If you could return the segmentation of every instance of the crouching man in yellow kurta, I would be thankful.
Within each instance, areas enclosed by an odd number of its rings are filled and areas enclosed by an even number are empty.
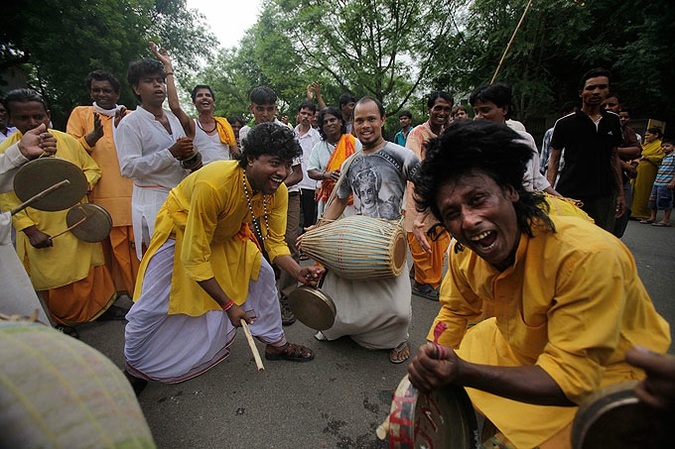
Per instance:
[[[17,231],[17,253],[30,276],[34,288],[40,292],[52,317],[66,334],[78,336],[72,326],[95,319],[110,307],[115,298],[115,290],[109,273],[104,264],[103,252],[100,243],[87,243],[77,239],[72,233],[66,233],[52,241],[49,237],[66,229],[66,211],[46,212],[29,207],[13,216],[13,224]],[[19,131],[0,144],[0,153],[21,139],[24,133],[41,125],[49,126],[50,115],[41,97],[32,90],[18,89],[8,93],[4,101],[12,121]],[[70,135],[50,129],[49,133],[56,139],[56,157],[70,161],[82,169],[91,189],[101,177],[101,170],[77,140]],[[0,195],[0,209],[9,211],[21,203],[13,192]],[[87,202],[86,196],[80,201]]]
[[[582,218],[546,214],[543,197],[523,189],[523,176],[532,151],[517,141],[518,135],[503,125],[480,122],[453,125],[444,135],[432,142],[414,184],[419,210],[430,210],[455,239],[449,269],[441,288],[440,299],[442,307],[428,335],[430,342],[420,348],[408,371],[412,384],[424,392],[449,384],[465,386],[475,408],[498,428],[497,440],[509,447],[569,447],[571,424],[578,404],[591,393],[609,384],[645,377],[643,371],[626,363],[625,353],[636,344],[664,354],[670,343],[668,324],[657,314],[637,273],[634,260],[628,249],[615,237]],[[480,314],[484,305],[492,305],[495,315],[467,330],[467,324]]]
[[[304,284],[315,285],[324,270],[318,267],[300,267],[291,256],[284,240],[288,199],[287,190],[283,182],[290,173],[293,159],[303,153],[291,129],[272,124],[255,126],[244,141],[244,150],[238,161],[216,161],[193,173],[172,190],[158,215],[151,243],[142,261],[134,297],[136,301],[127,315],[125,350],[127,375],[138,394],[149,379],[171,384],[184,381],[203,373],[228,356],[230,346],[242,319],[250,324],[251,333],[266,344],[265,358],[271,360],[310,361],[314,356],[310,349],[287,342],[283,329],[272,267],[262,256],[258,243],[264,246],[273,262]],[[264,241],[256,243],[251,226],[257,226]]]

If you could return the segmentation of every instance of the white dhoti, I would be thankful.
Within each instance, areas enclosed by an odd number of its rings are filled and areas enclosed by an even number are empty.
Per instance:
[[[406,264],[401,274],[394,278],[378,280],[356,281],[345,280],[329,270],[321,288],[327,294],[333,299],[337,312],[334,324],[330,329],[321,332],[329,341],[348,335],[359,345],[369,349],[392,349],[408,339],[408,329],[412,317],[411,298],[411,287]]]
[[[134,183],[132,194],[132,222],[138,260],[142,260],[143,253],[142,248],[144,244],[148,248],[152,236],[154,232],[155,221],[159,211],[168,197],[170,189],[158,186],[154,187],[140,186]]]
[[[125,330],[125,355],[127,370],[137,377],[167,383],[178,383],[192,378],[210,369],[229,355],[229,348],[236,334],[236,329],[231,323],[226,313],[220,310],[211,311],[196,317],[180,314],[168,314],[175,244],[175,240],[169,239],[152,257],[148,264],[142,287],[141,295],[126,316],[129,322]],[[250,281],[248,298],[241,306],[255,321],[250,327],[251,333],[264,343],[279,347],[287,344],[282,326],[273,269],[263,258],[258,280]]]

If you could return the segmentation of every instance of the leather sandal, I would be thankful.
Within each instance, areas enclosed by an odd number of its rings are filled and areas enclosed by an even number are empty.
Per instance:
[[[274,361],[279,360],[283,360],[299,362],[305,362],[313,360],[315,354],[308,348],[298,344],[287,343],[287,344],[280,353],[276,353],[265,352],[265,359]]]

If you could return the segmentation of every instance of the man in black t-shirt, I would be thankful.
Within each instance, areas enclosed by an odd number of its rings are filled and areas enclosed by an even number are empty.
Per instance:
[[[550,183],[555,182],[558,172],[561,150],[565,149],[565,164],[560,173],[560,178],[555,188],[564,196],[583,201],[582,209],[594,219],[597,225],[610,232],[614,229],[615,219],[625,214],[625,196],[622,188],[620,163],[617,150],[623,139],[618,115],[604,110],[602,104],[609,91],[610,75],[609,71],[599,68],[588,71],[581,79],[579,94],[582,100],[582,109],[574,114],[561,118],[556,122],[551,143],[552,148],[547,177]]]

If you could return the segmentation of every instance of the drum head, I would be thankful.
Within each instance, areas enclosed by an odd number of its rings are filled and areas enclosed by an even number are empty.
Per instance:
[[[70,231],[80,240],[90,243],[96,243],[105,239],[109,234],[112,228],[112,220],[108,212],[102,207],[98,205],[89,203],[74,206],[69,210],[66,216],[67,227],[71,227],[84,218],[86,219]]]
[[[394,396],[391,409],[389,425],[389,448],[439,448],[468,449],[480,447],[477,425],[473,407],[467,394],[461,386],[449,386],[435,391],[428,395],[420,392],[412,386],[406,375],[399,384]]]
[[[46,189],[66,179],[70,181],[69,185],[63,187],[31,204],[33,208],[46,211],[56,211],[68,209],[78,203],[85,195],[88,189],[88,182],[82,170],[76,165],[66,160],[53,157],[48,157],[31,161],[22,166],[15,175],[13,184],[15,193],[20,200],[24,202]]]
[[[332,299],[320,290],[309,286],[301,286],[288,295],[289,306],[299,321],[308,327],[318,330],[326,330],[333,326],[336,314],[336,308]]]
[[[572,429],[572,446],[576,449],[594,449],[618,447],[632,449],[656,447],[663,429],[659,429],[661,422],[660,416],[653,410],[642,404],[632,391],[639,381],[629,381],[607,386],[589,396],[581,405],[575,416]]]

